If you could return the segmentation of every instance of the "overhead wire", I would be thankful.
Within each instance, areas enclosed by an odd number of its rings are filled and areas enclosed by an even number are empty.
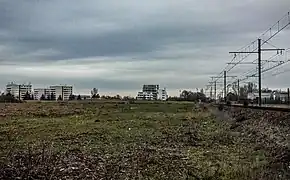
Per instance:
[[[261,39],[262,40],[262,44],[260,45],[264,45],[266,43],[274,47],[269,41],[274,37],[280,32],[286,28],[290,23],[290,11],[288,11],[286,15],[285,15],[280,19],[273,25],[258,37],[257,39]],[[239,49],[238,51],[243,52],[250,52],[246,54],[237,54],[239,55],[234,54],[234,56],[230,62],[221,72],[222,73],[219,73],[215,81],[216,81],[223,77],[223,72],[225,71],[229,72],[245,59],[253,52],[257,50],[258,48],[257,44],[255,47],[255,43],[257,43],[257,41],[258,40],[253,41],[247,45]],[[238,63],[234,63],[233,62],[238,58],[236,57],[241,57],[241,59],[236,62]],[[286,23],[284,24],[280,24],[285,20],[286,18]],[[277,29],[273,31],[273,30],[276,25],[277,27]],[[270,36],[266,37],[268,33],[270,34],[268,35]]]

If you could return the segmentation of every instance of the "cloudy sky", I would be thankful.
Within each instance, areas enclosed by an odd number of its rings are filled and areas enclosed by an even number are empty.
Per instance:
[[[144,83],[153,84],[157,83],[168,89],[171,95],[177,94],[180,89],[187,89],[204,88],[211,76],[216,76],[232,58],[228,52],[237,50],[255,39],[290,10],[290,0],[149,0],[145,1],[133,0],[48,0],[0,0],[0,87],[4,88],[6,83],[13,81],[19,83],[32,82],[35,87],[41,87],[53,84],[72,84],[76,93],[88,94],[93,87],[99,88],[102,94],[108,94],[135,95]],[[263,84],[268,87],[283,88],[290,86],[289,73],[284,73],[278,76],[265,78]],[[270,42],[281,48],[290,48],[290,38],[289,27]],[[235,69],[232,73],[241,73],[245,67]],[[282,70],[287,69],[289,63]]]

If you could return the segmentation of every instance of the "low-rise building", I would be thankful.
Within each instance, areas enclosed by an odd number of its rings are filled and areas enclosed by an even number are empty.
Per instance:
[[[86,100],[91,99],[91,96],[89,95],[80,95],[82,100]]]
[[[283,92],[279,91],[275,90],[277,91],[266,92],[262,92],[261,95],[262,101],[267,101],[271,100],[284,102],[288,101],[288,94],[287,92]],[[259,95],[259,93],[257,92],[253,93],[248,93],[248,99],[255,100],[253,99],[258,99]]]
[[[273,98],[273,94],[270,92],[268,93],[261,93],[261,98],[264,99],[268,99],[266,100],[271,99]],[[248,93],[248,94],[247,98],[253,100],[258,98],[259,97],[259,93],[257,92],[253,92],[255,93]]]

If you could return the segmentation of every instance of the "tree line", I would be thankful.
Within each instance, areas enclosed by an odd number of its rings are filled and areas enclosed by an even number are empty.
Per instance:
[[[183,90],[178,98],[177,96],[174,97],[170,97],[166,100],[171,101],[193,101],[197,102],[198,101],[205,102],[209,100],[207,99],[205,94],[203,93],[203,89],[201,89],[200,92],[195,92],[184,90]]]
[[[16,97],[9,92],[5,93],[7,94],[3,93],[0,96],[0,102],[10,102],[14,103],[14,102],[18,103],[16,102],[20,102],[22,101],[18,98],[20,97]],[[30,94],[27,91],[26,93],[22,99],[25,100],[34,100],[34,96]]]
[[[183,90],[179,97],[168,97],[167,101],[200,101],[204,102],[208,100],[202,90],[199,92],[195,92],[184,90]],[[100,96],[99,94],[92,94],[91,98],[93,99],[97,99],[116,100],[135,100],[136,98],[128,96],[123,96],[123,97],[117,94],[118,95],[112,96],[104,95]],[[19,99],[8,92],[7,94],[2,93],[0,97],[0,102],[19,102]],[[41,95],[40,100],[50,101],[54,101],[56,100],[60,101],[63,100],[62,96],[60,95],[56,98],[54,92],[50,94],[45,96],[44,94]],[[87,98],[80,95],[77,95],[71,94],[68,100],[84,100]],[[28,92],[27,92],[23,98],[23,100],[33,100],[36,98]]]

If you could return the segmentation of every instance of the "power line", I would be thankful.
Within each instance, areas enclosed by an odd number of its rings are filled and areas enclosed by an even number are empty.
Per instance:
[[[258,37],[257,39],[261,39],[262,41],[261,46],[268,42],[270,40],[274,37],[280,32],[287,27],[290,23],[290,11],[286,14],[273,25]],[[234,58],[229,62],[232,63],[237,59],[240,58],[240,60],[236,61],[238,62],[231,65],[229,64],[218,74],[219,78],[217,80],[223,77],[223,72],[225,71],[229,72],[230,71],[251,54],[251,52],[258,50],[258,40],[254,40],[256,41],[253,41],[247,45],[243,47],[238,50],[241,54],[234,54]],[[248,53],[241,53],[243,52],[250,52]]]
[[[251,77],[258,77],[259,87],[259,105],[261,105],[261,84],[262,74],[282,65],[290,60],[280,61],[275,61],[271,59],[283,54],[282,53],[283,49],[278,48],[269,41],[290,24],[290,12],[289,12],[285,15],[272,26],[263,33],[254,41],[235,52],[229,52],[234,54],[233,59],[227,65],[221,73],[219,73],[215,81],[217,81],[223,77],[223,71],[225,74],[229,72],[238,65],[243,64],[258,64],[258,68],[253,69],[247,72],[243,73],[244,79],[238,79],[238,82],[243,81]],[[277,51],[277,54],[271,57],[267,60],[261,60],[261,51]],[[258,53],[258,58],[252,62],[248,62],[242,63],[243,61],[253,53]],[[273,49],[261,48],[265,44],[267,44],[275,48]],[[226,85],[224,85],[224,93],[226,93]],[[269,64],[268,68],[265,65]],[[274,65],[270,65],[270,64],[275,63]],[[287,55],[286,58],[287,60]]]

